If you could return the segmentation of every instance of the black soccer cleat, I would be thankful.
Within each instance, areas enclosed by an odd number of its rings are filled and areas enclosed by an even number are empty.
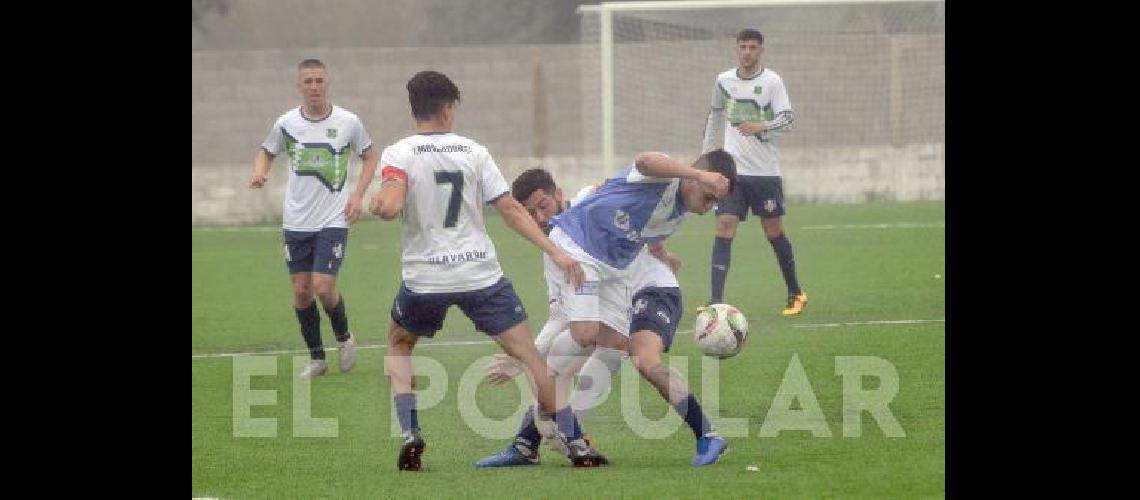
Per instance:
[[[403,471],[420,471],[422,467],[420,458],[426,447],[426,443],[417,431],[407,433],[398,458],[398,470]]]
[[[608,464],[608,459],[598,451],[594,449],[583,439],[578,439],[567,443],[568,452],[567,455],[574,467],[596,467],[603,466]]]

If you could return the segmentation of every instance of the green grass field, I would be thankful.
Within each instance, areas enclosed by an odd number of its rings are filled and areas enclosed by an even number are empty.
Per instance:
[[[773,253],[754,217],[745,222],[735,240],[726,300],[745,311],[751,326],[748,347],[737,357],[720,362],[720,418],[747,418],[747,436],[729,438],[730,452],[716,465],[696,470],[689,465],[695,443],[687,426],[662,439],[639,438],[621,418],[621,380],[615,380],[613,394],[582,423],[612,465],[599,469],[575,469],[544,446],[542,466],[500,470],[475,470],[473,462],[504,447],[508,440],[475,436],[462,422],[458,402],[461,375],[479,358],[499,352],[493,343],[466,343],[487,340],[453,307],[442,331],[415,352],[443,363],[448,373],[446,397],[436,407],[419,410],[427,446],[424,473],[397,473],[395,463],[399,440],[389,434],[390,393],[383,371],[383,348],[362,349],[356,370],[346,375],[336,371],[335,352],[329,352],[330,375],[311,381],[311,417],[336,420],[336,437],[293,437],[293,356],[304,356],[281,247],[279,228],[192,229],[192,492],[195,497],[276,498],[432,496],[437,498],[604,497],[928,498],[945,496],[945,206],[940,202],[791,206],[784,224],[795,249],[799,278],[810,298],[805,314],[787,319],[779,315],[786,293]],[[391,303],[399,285],[399,225],[369,217],[353,227],[339,285],[345,297],[352,330],[364,346],[384,345]],[[665,245],[685,261],[679,273],[686,309],[670,355],[688,358],[688,380],[702,402],[701,357],[692,340],[693,311],[707,299],[714,217],[693,215]],[[863,412],[860,436],[845,435],[843,377],[837,374],[837,357],[881,357],[897,370],[899,391],[888,406],[906,437],[888,437],[870,413]],[[277,375],[255,376],[250,384],[255,391],[276,390],[276,405],[252,406],[252,418],[276,418],[276,437],[234,437],[234,358],[205,355],[294,350],[296,354],[276,354]],[[506,228],[495,215],[487,221],[505,272],[523,299],[536,332],[547,316],[540,252]],[[759,435],[792,359],[802,365],[831,437],[816,437],[808,430],[786,430],[771,438]],[[516,386],[494,387],[480,382],[473,397],[488,418],[508,419],[522,399]],[[645,418],[661,419],[671,411],[646,382],[636,382]],[[325,346],[335,346],[327,318],[321,313]],[[880,382],[863,376],[863,388],[873,391]],[[798,400],[792,409],[810,406]]]

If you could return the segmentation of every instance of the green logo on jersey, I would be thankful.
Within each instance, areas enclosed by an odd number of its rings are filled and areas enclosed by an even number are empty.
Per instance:
[[[754,89],[754,93],[758,95],[761,94],[762,90],[762,87],[760,86],[756,86]]]
[[[325,143],[300,143],[286,133],[286,150],[289,156],[294,172],[298,175],[314,176],[331,191],[338,192],[342,189],[347,178],[349,163],[351,155],[347,144],[339,150],[334,149],[332,145]],[[335,134],[335,129],[330,129],[331,133]]]
[[[737,126],[744,122],[749,122],[772,121],[774,114],[770,105],[765,105],[762,109],[755,100],[734,100],[726,101],[726,115],[729,122],[732,126]]]
[[[330,128],[326,130],[326,134],[329,139],[335,139],[337,135],[337,129],[333,128]]]
[[[763,114],[756,101],[750,100],[738,100],[734,99],[726,102],[726,115],[730,124],[737,126],[744,122],[755,122],[762,121]]]

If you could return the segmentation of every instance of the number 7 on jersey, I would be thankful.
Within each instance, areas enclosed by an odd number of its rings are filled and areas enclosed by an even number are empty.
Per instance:
[[[444,228],[450,228],[455,227],[458,218],[464,182],[464,177],[462,171],[435,171],[434,175],[437,184],[452,184],[452,189],[444,221]]]

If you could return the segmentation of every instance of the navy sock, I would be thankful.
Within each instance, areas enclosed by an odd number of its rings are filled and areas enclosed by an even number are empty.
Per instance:
[[[554,419],[558,429],[566,438],[569,441],[573,441],[582,437],[581,429],[578,421],[570,407],[568,406],[554,413]]]
[[[677,413],[683,417],[685,421],[690,427],[698,439],[712,431],[712,426],[708,419],[705,415],[694,394],[690,393],[685,400],[674,406]]]
[[[397,394],[393,397],[396,408],[396,412],[401,428],[403,432],[416,431],[420,430],[418,422],[418,413],[416,407],[416,398],[414,393],[405,393],[401,394]]]
[[[336,306],[331,309],[325,309],[328,316],[335,336],[337,341],[342,342],[347,341],[349,337],[348,324],[345,308],[345,302],[342,294],[338,296],[339,300]]]
[[[794,256],[792,246],[785,233],[781,232],[780,236],[774,239],[769,240],[776,254],[780,268],[787,286],[789,296],[799,294],[801,291],[796,276]]]
[[[726,238],[717,236],[714,241],[714,246],[711,259],[712,272],[711,273],[711,303],[719,303],[723,301],[723,293],[729,267],[731,260],[731,252],[732,238]]]
[[[516,441],[524,444],[532,450],[537,450],[542,438],[535,424],[534,406],[530,406],[525,414],[516,437]]]
[[[296,313],[301,326],[301,332],[305,343],[310,353],[311,359],[316,360],[325,360],[325,354],[320,333],[320,316],[315,300],[308,308],[302,309],[295,308]]]

